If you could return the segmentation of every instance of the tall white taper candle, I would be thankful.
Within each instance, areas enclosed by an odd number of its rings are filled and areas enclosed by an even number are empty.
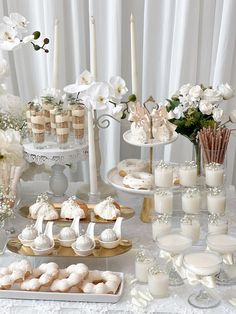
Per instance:
[[[54,25],[54,46],[53,63],[52,80],[52,88],[54,88],[58,89],[59,87],[59,74],[58,70],[59,62],[59,22],[56,18],[55,20]]]
[[[137,97],[138,89],[138,83],[137,72],[137,68],[136,49],[136,40],[135,27],[135,23],[133,14],[131,12],[130,21],[130,30],[131,48],[131,69],[132,87],[132,94],[135,94]]]
[[[90,193],[93,194],[97,194],[98,190],[97,185],[97,179],[96,158],[96,154],[94,136],[93,114],[93,110],[91,109],[89,110],[88,111],[88,133],[89,155],[89,160],[90,182]],[[95,20],[93,16],[92,16],[90,20],[90,70],[96,81],[97,68],[96,59],[96,46],[95,25]]]
[[[96,45],[96,33],[95,24],[95,20],[93,16],[91,16],[90,21],[90,70],[93,76],[95,81],[96,81],[97,75],[97,70]]]

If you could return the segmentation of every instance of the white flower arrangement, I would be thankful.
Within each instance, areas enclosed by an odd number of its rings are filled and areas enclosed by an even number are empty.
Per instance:
[[[174,116],[171,120],[177,127],[176,131],[181,134],[189,138],[193,142],[195,142],[198,131],[204,127],[210,127],[216,125],[214,124],[220,125],[224,117],[224,111],[218,106],[222,101],[231,99],[234,95],[234,90],[228,83],[222,84],[215,88],[211,87],[206,87],[202,85],[192,85],[188,83],[184,85],[168,99],[167,110]]]

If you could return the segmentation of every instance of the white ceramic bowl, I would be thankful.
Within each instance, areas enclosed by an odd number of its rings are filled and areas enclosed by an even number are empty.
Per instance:
[[[93,250],[94,250],[96,246],[95,241],[93,247],[87,250],[78,250],[76,247],[76,242],[73,242],[71,246],[73,250],[76,254],[80,256],[85,256],[83,257],[91,255]]]
[[[112,241],[102,241],[99,236],[98,240],[100,244],[103,248],[110,249],[117,248],[115,247],[119,246],[120,242],[121,242],[121,238],[116,239],[118,240]]]
[[[59,238],[58,239],[58,240],[61,246],[66,247],[71,247],[72,245],[76,240],[76,238],[71,240],[63,240]]]
[[[18,237],[19,240],[22,244],[23,245],[27,247],[31,247],[32,244],[34,240],[24,240],[21,236],[21,234],[19,234]]]
[[[50,248],[41,250],[37,249],[32,245],[31,246],[32,252],[33,250],[34,254],[39,256],[42,255],[47,255],[51,254],[54,248],[54,244],[55,246],[54,242],[53,244]]]

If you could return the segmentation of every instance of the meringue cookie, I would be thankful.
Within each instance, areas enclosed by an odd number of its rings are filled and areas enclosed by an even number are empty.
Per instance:
[[[113,198],[109,197],[108,198],[98,204],[94,207],[94,212],[95,214],[103,219],[108,220],[113,220],[117,218],[120,214],[120,210],[115,206],[115,202]]]

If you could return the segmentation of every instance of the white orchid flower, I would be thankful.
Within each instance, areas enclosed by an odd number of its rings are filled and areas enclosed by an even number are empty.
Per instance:
[[[16,37],[17,33],[16,30],[9,26],[3,23],[0,23],[0,49],[10,51],[8,50],[12,50],[19,46],[21,43],[19,39],[19,38]]]
[[[34,35],[28,35],[30,36],[25,36],[23,39],[23,43],[25,44],[31,42],[33,39],[34,41]]]
[[[3,58],[1,59],[0,60],[0,84],[4,82],[7,76],[8,77],[9,75],[9,67],[7,61]]]
[[[128,90],[126,86],[126,82],[119,76],[112,76],[109,82],[114,92],[114,93],[113,97],[120,100],[127,92]]]
[[[123,112],[126,106],[125,104],[118,104],[116,107],[112,108],[112,116],[113,116],[117,119],[121,119],[122,115],[123,117]]]
[[[90,85],[94,82],[94,78],[92,74],[92,73],[87,70],[84,70],[80,75],[77,82],[80,85]]]
[[[85,102],[88,107],[92,107],[92,109],[101,110],[102,110],[106,109],[110,98],[110,89],[108,84],[103,82],[99,82],[92,85],[84,92],[83,93],[82,97],[85,101]]]
[[[206,100],[201,100],[200,102],[199,109],[202,113],[208,115],[212,114],[213,105],[208,101]]]
[[[19,33],[23,33],[27,31],[27,26],[29,23],[24,16],[23,16],[18,13],[10,13],[10,17],[4,16],[3,21],[8,25],[13,28],[15,28],[17,29]]]

